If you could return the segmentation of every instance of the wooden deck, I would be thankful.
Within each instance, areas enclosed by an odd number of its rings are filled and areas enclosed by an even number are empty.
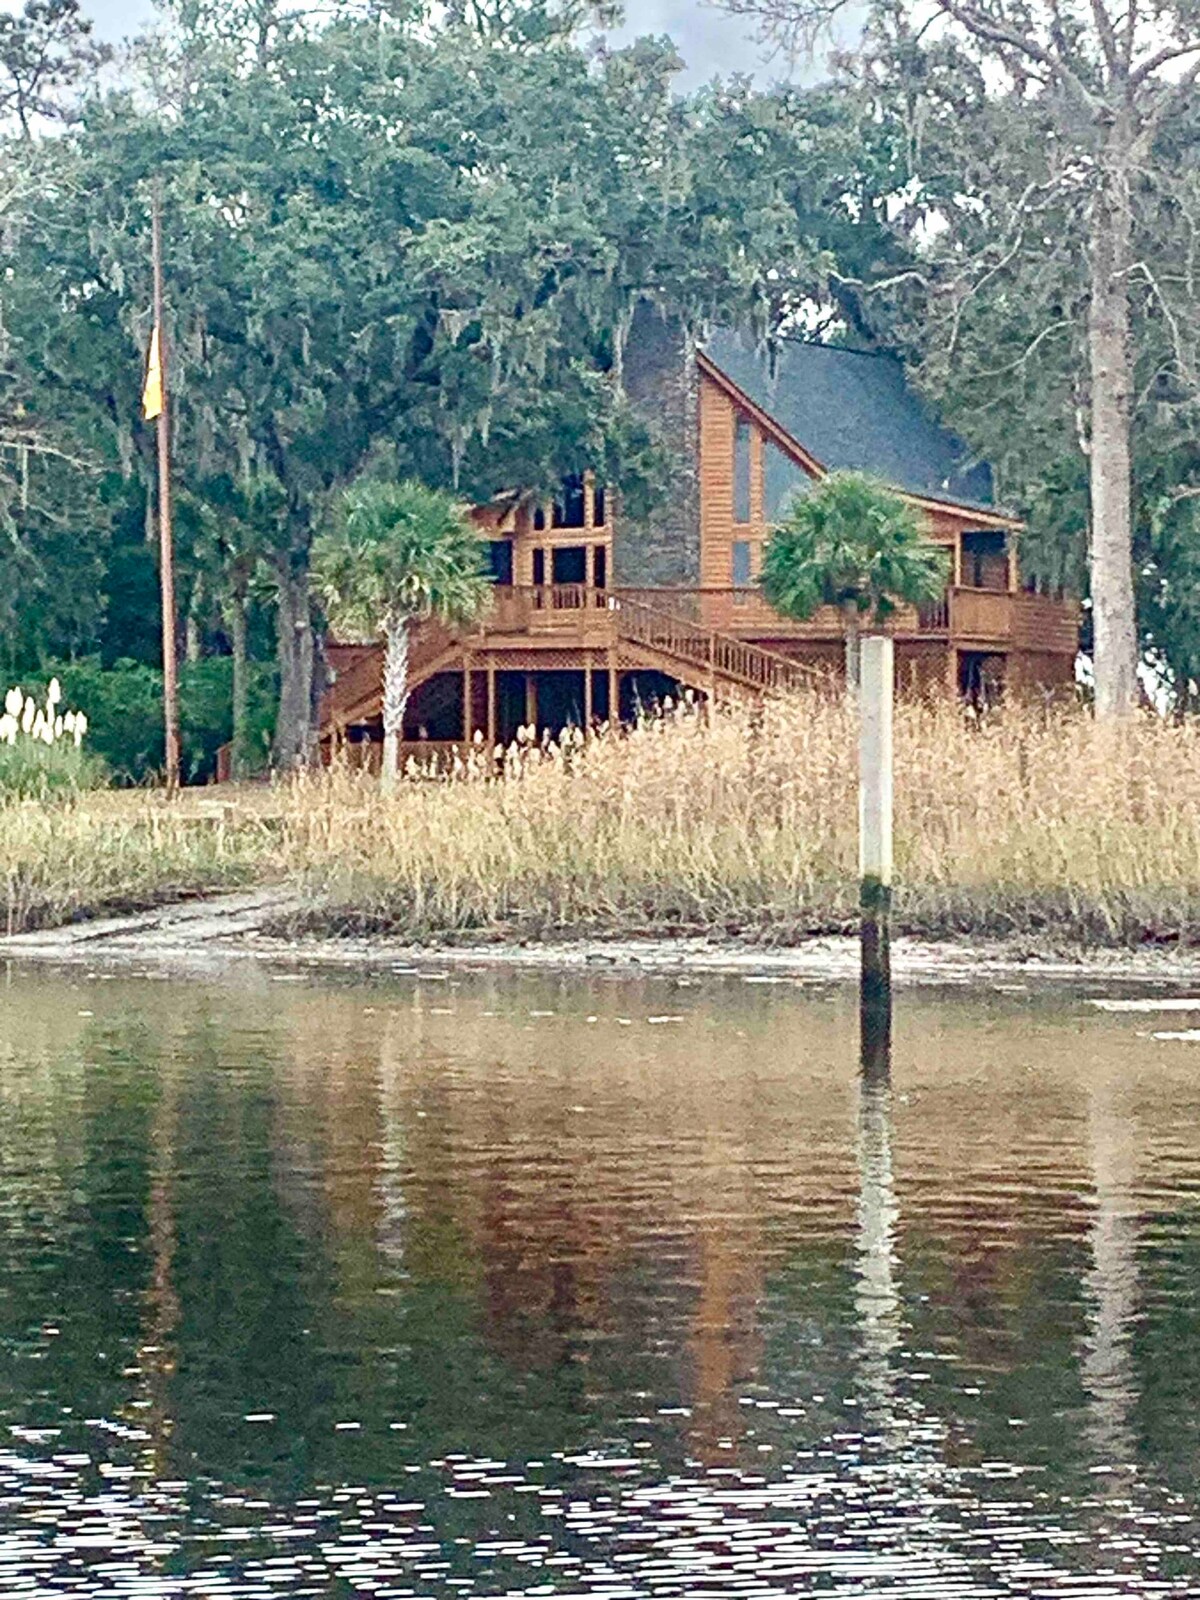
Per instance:
[[[414,629],[410,659],[410,684],[414,688],[441,673],[482,674],[488,681],[489,727],[494,721],[497,674],[582,671],[589,719],[593,674],[608,674],[608,703],[615,703],[620,674],[652,669],[715,698],[755,697],[828,681],[842,633],[842,617],[827,607],[803,624],[782,618],[754,588],[636,589],[574,585],[498,586],[492,609],[476,629],[459,633],[429,621]],[[982,590],[955,585],[934,605],[899,611],[892,624],[899,643],[944,652],[946,686],[956,684],[959,652],[1009,655],[1021,660],[1073,662],[1078,640],[1078,604],[1022,592]],[[341,647],[333,654],[336,674],[322,721],[326,734],[377,720],[380,711],[382,646]],[[805,664],[793,655],[805,642],[821,646]]]

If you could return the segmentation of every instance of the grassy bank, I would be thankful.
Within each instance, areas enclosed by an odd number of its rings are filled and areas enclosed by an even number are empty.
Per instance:
[[[221,820],[187,820],[153,800],[84,799],[18,825],[16,862],[8,864],[9,925],[43,924],[114,903],[145,904],[175,892],[275,879],[304,887],[307,906],[288,931],[509,938],[676,931],[786,941],[851,925],[855,909],[856,791],[854,723],[840,704],[814,698],[767,708],[759,719],[723,714],[708,728],[695,716],[647,724],[628,737],[524,758],[508,779],[410,782],[389,802],[367,778],[340,772],[282,786]],[[898,919],[902,929],[927,935],[1019,935],[1040,942],[1115,944],[1200,938],[1200,725],[1175,726],[1144,719],[1116,729],[1096,728],[1082,712],[1014,712],[975,727],[954,707],[903,706],[896,717]]]
[[[0,801],[0,828],[4,843],[0,859],[0,932],[13,933],[56,926],[86,917],[144,909],[202,893],[269,879],[281,858],[277,835],[267,823],[248,814],[229,824],[186,803],[170,807],[161,796],[143,791],[105,792],[35,801]]]

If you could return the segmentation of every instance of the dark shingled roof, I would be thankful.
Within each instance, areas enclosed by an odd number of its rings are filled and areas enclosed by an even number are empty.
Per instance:
[[[739,334],[721,330],[703,345],[706,357],[795,440],[830,470],[862,469],[908,491],[971,506],[986,507],[992,505],[991,467],[973,460],[962,441],[938,423],[907,384],[902,363],[893,356],[787,339],[776,346],[773,372],[769,354]]]

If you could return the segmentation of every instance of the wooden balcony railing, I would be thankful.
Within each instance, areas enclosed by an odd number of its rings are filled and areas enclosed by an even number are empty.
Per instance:
[[[611,592],[581,584],[533,586],[497,586],[493,606],[483,625],[484,631],[498,633],[519,633],[553,631],[576,631],[582,613],[603,613],[609,608]]]
[[[772,691],[812,680],[812,670],[763,645],[763,641],[841,641],[843,618],[834,607],[823,608],[804,623],[782,618],[754,588],[638,589],[598,589],[584,584],[496,587],[493,606],[474,635],[552,635],[570,647],[605,648],[623,639],[658,652],[677,666],[693,666],[700,680],[718,678],[750,688]],[[941,639],[981,650],[1012,648],[1057,654],[1073,654],[1078,642],[1079,610],[1075,603],[1032,594],[952,587],[937,601],[919,608],[902,608],[892,620],[896,636]],[[351,720],[379,694],[382,654],[375,650],[352,661],[339,676],[326,706],[333,720]],[[438,623],[424,622],[414,633],[409,673],[416,682],[454,645],[455,634]]]
[[[959,586],[950,588],[940,599],[917,608],[901,607],[892,619],[892,629],[898,637],[931,636],[978,644],[1072,654],[1078,644],[1079,608],[1075,602],[1031,594],[978,589]],[[621,589],[615,593],[733,636],[824,641],[840,640],[844,621],[836,607],[823,607],[803,623],[779,616],[756,589],[727,587],[686,590]]]

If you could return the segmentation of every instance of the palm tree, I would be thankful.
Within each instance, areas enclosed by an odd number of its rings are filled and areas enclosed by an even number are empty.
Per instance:
[[[313,573],[334,630],[348,639],[386,638],[383,683],[383,786],[393,788],[398,774],[404,714],[409,696],[408,669],[411,622],[433,616],[448,624],[470,624],[489,604],[493,588],[483,569],[481,544],[462,506],[454,497],[416,482],[363,481],[345,492],[331,526],[313,541]]]
[[[847,687],[852,694],[859,688],[859,635],[865,618],[869,627],[882,628],[899,606],[927,603],[940,597],[948,578],[947,553],[926,540],[914,511],[897,493],[863,473],[831,473],[810,493],[794,501],[781,523],[774,528],[765,550],[760,582],[765,597],[781,615],[807,621],[821,605],[835,605],[842,612],[845,634]]]

